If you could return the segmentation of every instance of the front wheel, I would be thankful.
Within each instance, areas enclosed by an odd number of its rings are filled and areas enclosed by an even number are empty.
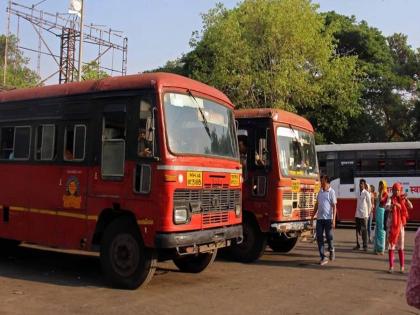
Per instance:
[[[114,287],[125,289],[135,289],[146,284],[151,280],[156,268],[157,260],[155,251],[145,248],[138,227],[130,219],[122,218],[111,223],[105,230],[101,245],[100,258],[103,271],[109,282]]]
[[[267,239],[265,234],[261,232],[256,222],[253,221],[247,218],[244,218],[243,225],[243,239],[242,243],[238,244],[234,244],[230,247],[227,250],[231,258],[238,261],[248,263],[253,262],[259,259],[262,255],[265,249]]]
[[[0,238],[0,253],[8,253],[12,251],[18,246],[21,244],[21,241]]]
[[[180,271],[190,273],[199,273],[203,271],[214,262],[217,254],[217,248],[213,251],[208,253],[201,253],[196,255],[192,255],[182,256],[173,260],[174,264],[177,266]]]
[[[275,252],[279,252],[286,253],[292,251],[296,245],[298,240],[298,237],[291,237],[289,238],[282,234],[280,237],[277,237],[268,241],[268,244],[271,249]]]

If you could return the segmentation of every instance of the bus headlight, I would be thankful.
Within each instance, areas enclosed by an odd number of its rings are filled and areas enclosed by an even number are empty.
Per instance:
[[[283,216],[290,216],[292,213],[292,209],[293,211],[292,205],[283,205]]]
[[[177,224],[183,224],[187,222],[188,220],[188,209],[184,206],[176,206],[174,209],[174,223]]]
[[[241,205],[239,204],[238,203],[235,207],[235,214],[238,218],[241,214]]]

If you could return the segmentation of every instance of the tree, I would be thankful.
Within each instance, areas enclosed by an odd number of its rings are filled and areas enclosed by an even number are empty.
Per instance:
[[[357,67],[364,74],[361,78],[362,96],[358,101],[359,105],[363,110],[360,114],[351,118],[350,123],[340,142],[363,142],[407,140],[412,138],[412,113],[414,97],[412,89],[414,82],[414,74],[419,71],[418,55],[407,43],[407,37],[402,34],[395,34],[387,38],[377,29],[369,26],[365,21],[357,23],[354,16],[350,17],[337,14],[333,12],[325,13],[325,26],[333,33],[338,53],[343,56],[357,56]]]
[[[29,59],[23,56],[23,52],[19,49],[18,42],[17,38],[12,35],[8,37],[7,69],[6,70],[6,86],[3,86],[4,58],[5,53],[6,35],[0,35],[0,57],[1,55],[0,64],[0,89],[9,89],[18,88],[29,87],[37,85],[40,80],[39,76],[33,71],[28,67]]]
[[[82,78],[84,81],[87,80],[98,80],[110,76],[106,72],[100,69],[100,64],[96,61],[91,61],[91,62],[87,64],[82,66]]]
[[[356,68],[357,56],[337,56],[334,49],[332,33],[325,29],[323,17],[316,12],[317,7],[308,0],[246,0],[232,10],[228,10],[220,4],[203,16],[203,28],[200,33],[196,32],[190,42],[193,50],[183,57],[184,72],[194,78],[214,86],[225,92],[238,107],[271,107],[284,109],[305,115],[312,121],[317,123],[318,138],[321,142],[330,140],[329,134],[340,135],[345,127],[348,119],[359,112],[357,100],[359,96],[358,72]],[[320,112],[329,113],[327,117]]]

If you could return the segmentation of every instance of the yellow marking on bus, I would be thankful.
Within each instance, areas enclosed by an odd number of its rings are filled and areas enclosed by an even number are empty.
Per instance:
[[[98,216],[94,215],[88,215],[87,218],[89,220],[97,221],[98,220]]]
[[[177,175],[169,174],[165,174],[165,181],[168,182],[176,182],[177,180]]]
[[[202,187],[203,181],[203,177],[202,172],[198,171],[188,171],[187,174],[187,187]]]
[[[85,219],[88,217],[84,214],[80,214],[67,212],[57,212],[57,214],[58,216],[69,217],[81,219]]]
[[[137,223],[141,225],[153,225],[154,221],[151,219],[140,219],[142,220],[138,220]]]
[[[30,212],[39,213],[41,214],[56,215],[56,211],[51,210],[39,209],[29,209]]]
[[[263,215],[261,214],[255,214],[256,218],[263,218]]]
[[[230,186],[240,186],[240,174],[230,174]]]
[[[25,211],[29,210],[28,208],[20,207],[16,207],[12,206],[14,207],[10,207],[10,210],[17,211]]]
[[[291,187],[293,193],[297,193],[300,192],[300,181],[296,180],[292,180]]]

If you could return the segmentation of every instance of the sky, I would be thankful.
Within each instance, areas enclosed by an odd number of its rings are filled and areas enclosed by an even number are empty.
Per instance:
[[[214,7],[217,2],[222,2],[228,9],[237,6],[238,0],[102,0],[85,0],[85,22],[103,25],[118,30],[124,31],[124,35],[128,38],[128,74],[136,73],[156,68],[190,51],[189,41],[193,32],[201,29],[202,25],[201,14]],[[358,21],[365,20],[369,25],[377,28],[382,31],[384,35],[390,35],[394,33],[403,33],[407,35],[410,44],[415,48],[420,47],[420,23],[418,17],[420,10],[420,0],[313,0],[320,6],[319,11],[323,12],[332,10],[345,15],[354,15]],[[38,45],[34,31],[26,21],[19,24],[21,44],[33,48],[37,49]],[[37,8],[53,13],[67,11],[69,0],[45,0]],[[45,77],[52,73],[56,67],[54,60],[48,56],[43,56],[41,60],[41,75]],[[0,0],[0,32],[5,34],[6,26],[6,7],[9,0]],[[60,41],[52,35],[45,35],[46,41],[52,50],[58,54]],[[29,6],[42,0],[13,0]],[[93,58],[97,52],[88,47],[85,58]],[[12,34],[17,32],[17,19],[12,17]],[[32,65],[35,69],[36,55],[27,53],[32,60]]]

